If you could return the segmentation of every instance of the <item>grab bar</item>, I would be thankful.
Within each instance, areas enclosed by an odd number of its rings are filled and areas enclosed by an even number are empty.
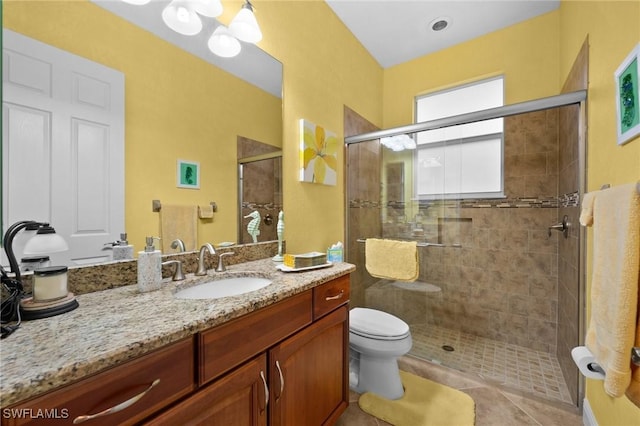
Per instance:
[[[419,247],[445,247],[462,248],[462,245],[458,243],[453,244],[449,245],[438,243],[430,243],[426,242],[424,243],[418,242],[417,245]],[[359,243],[365,243],[366,239],[364,238],[360,238],[356,240]],[[407,241],[412,241],[410,240],[404,240]]]

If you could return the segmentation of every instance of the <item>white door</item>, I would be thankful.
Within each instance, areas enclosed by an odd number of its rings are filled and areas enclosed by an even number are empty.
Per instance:
[[[120,72],[21,35],[12,31],[3,29],[3,103],[2,160],[3,164],[2,203],[2,233],[14,222],[22,220],[35,220],[49,222],[67,241],[70,247],[68,252],[50,255],[53,265],[71,265],[97,263],[111,259],[111,251],[105,249],[104,244],[119,239],[120,232],[125,232],[124,221],[124,75]],[[26,231],[17,235],[13,248],[19,263],[22,256],[22,248],[28,237]],[[7,265],[7,261],[3,251],[2,265]]]

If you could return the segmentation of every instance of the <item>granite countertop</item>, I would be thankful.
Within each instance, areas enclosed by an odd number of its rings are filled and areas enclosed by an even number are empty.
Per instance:
[[[73,311],[51,318],[23,322],[19,329],[1,342],[0,406],[5,407],[13,403],[78,380],[86,376],[123,362],[250,312],[269,305],[356,270],[355,266],[347,263],[335,263],[329,267],[301,272],[286,273],[277,270],[271,258],[229,266],[227,272],[217,273],[210,270],[205,278],[188,275],[186,281],[174,282],[166,279],[162,289],[141,294],[135,284],[76,296],[80,306]],[[241,295],[212,300],[184,300],[175,298],[174,293],[182,288],[215,278],[236,275],[257,275],[271,278],[273,283],[259,290]]]

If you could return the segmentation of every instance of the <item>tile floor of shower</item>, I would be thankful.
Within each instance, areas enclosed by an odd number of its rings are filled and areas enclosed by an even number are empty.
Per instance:
[[[526,393],[543,399],[574,405],[556,355],[547,352],[539,351],[514,344],[490,339],[424,322],[408,320],[414,345],[408,355],[468,373],[474,374],[488,382]],[[384,279],[365,290],[366,306],[397,314],[404,309],[393,300],[403,300],[402,293],[409,291],[419,298],[420,291],[436,291],[438,287],[428,284],[428,288],[424,288],[425,282],[417,289],[413,287],[414,283],[397,283],[393,285]]]
[[[461,371],[476,374],[484,380],[552,401],[573,404],[558,361],[553,354],[534,350],[513,344],[497,341],[429,324],[410,324],[413,346],[409,355]]]

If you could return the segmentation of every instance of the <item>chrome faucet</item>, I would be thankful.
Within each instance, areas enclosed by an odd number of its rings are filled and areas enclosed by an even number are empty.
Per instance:
[[[214,255],[216,254],[215,250],[210,243],[206,243],[202,245],[199,251],[198,264],[198,268],[194,275],[202,276],[207,274],[207,270],[205,264],[205,250],[209,252],[209,254]]]
[[[184,242],[180,239],[175,239],[171,244],[171,248],[176,249],[178,249],[179,252],[185,252],[185,247]]]

